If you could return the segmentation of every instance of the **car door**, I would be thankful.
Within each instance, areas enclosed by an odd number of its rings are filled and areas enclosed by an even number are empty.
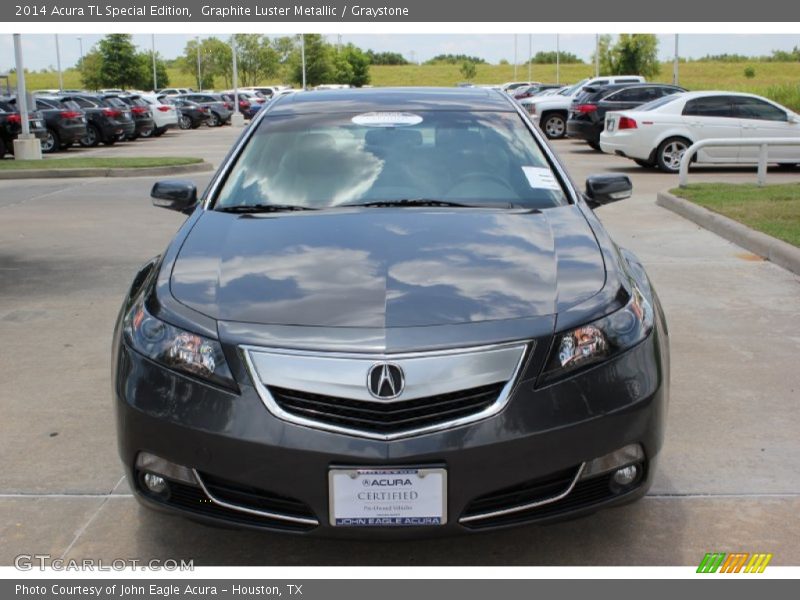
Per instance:
[[[694,142],[708,139],[737,139],[742,137],[741,122],[733,105],[733,97],[726,95],[712,95],[689,99],[686,103],[682,113],[682,118],[692,137]],[[737,162],[740,150],[739,146],[706,147],[698,152],[698,160],[716,162]]]
[[[787,111],[762,99],[746,96],[734,97],[734,104],[737,110],[742,126],[742,135],[744,139],[767,138],[793,138],[800,137],[800,126],[789,119]],[[770,146],[768,150],[768,160],[775,161],[800,163],[800,146]],[[760,148],[756,146],[743,146],[740,153],[740,161],[745,162],[756,162],[759,156]]]

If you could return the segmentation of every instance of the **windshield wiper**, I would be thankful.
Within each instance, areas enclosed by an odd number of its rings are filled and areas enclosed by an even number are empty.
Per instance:
[[[220,212],[237,213],[259,213],[276,212],[295,211],[318,210],[315,208],[297,205],[283,204],[255,204],[251,205],[241,205],[222,207],[214,209]]]
[[[511,204],[504,205],[500,204],[476,204],[472,203],[468,204],[442,200],[422,198],[415,198],[413,199],[381,200],[368,201],[361,203],[351,203],[338,205],[338,207],[418,207],[452,207],[475,208],[511,208]]]

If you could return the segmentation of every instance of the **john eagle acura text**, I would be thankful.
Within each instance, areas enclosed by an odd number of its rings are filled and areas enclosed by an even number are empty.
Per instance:
[[[625,175],[591,176],[581,194],[529,118],[503,93],[476,89],[378,89],[295,93],[271,103],[247,129],[200,199],[189,181],[161,181],[152,189],[155,204],[190,215],[168,247],[135,275],[113,335],[113,386],[121,456],[136,496],[146,505],[203,520],[285,531],[381,535],[471,531],[571,517],[637,499],[647,490],[662,441],[669,375],[667,328],[656,293],[637,258],[613,242],[592,210],[599,205],[631,196],[631,183]]]

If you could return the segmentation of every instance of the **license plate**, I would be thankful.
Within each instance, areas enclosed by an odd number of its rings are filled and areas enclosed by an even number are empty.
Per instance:
[[[611,132],[614,131],[615,125],[615,121],[612,119],[610,119],[607,124],[607,128],[606,126],[607,131]]]
[[[34,127],[38,128],[42,128],[42,124],[40,120],[39,122],[38,120],[33,122],[34,126]]]
[[[438,526],[446,523],[446,502],[447,474],[444,468],[410,468],[394,469],[372,468],[355,468],[351,469],[330,469],[329,474],[329,507],[331,525],[342,527],[379,527]]]

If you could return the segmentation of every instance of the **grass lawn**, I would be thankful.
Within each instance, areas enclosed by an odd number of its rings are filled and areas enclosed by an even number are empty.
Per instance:
[[[73,158],[58,158],[42,160],[0,160],[0,170],[37,169],[52,169],[56,168],[63,169],[92,168],[140,168],[184,165],[200,163],[203,159],[191,157],[117,157],[105,158],[75,157]]]
[[[800,183],[780,184],[759,187],[753,184],[728,184],[704,183],[671,190],[672,194],[686,199],[715,212],[735,220],[749,227],[794,245],[800,247]]]

